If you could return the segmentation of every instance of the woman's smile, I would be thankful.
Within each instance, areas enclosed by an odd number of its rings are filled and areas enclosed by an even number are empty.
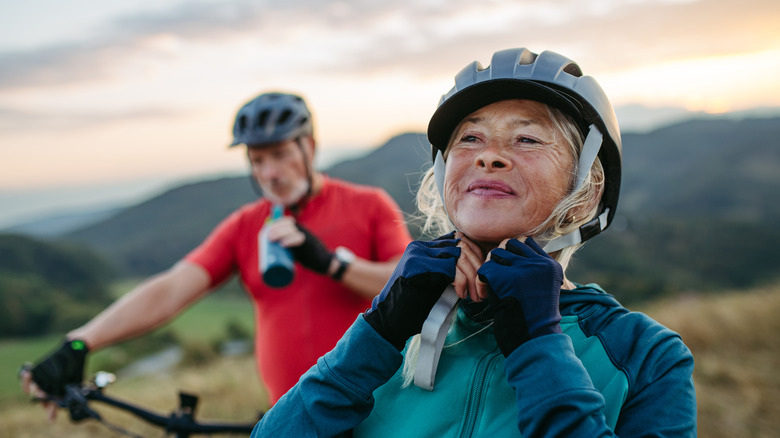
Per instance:
[[[484,179],[480,179],[469,184],[467,188],[467,193],[475,196],[487,198],[503,198],[516,196],[515,191],[507,184],[500,181]]]

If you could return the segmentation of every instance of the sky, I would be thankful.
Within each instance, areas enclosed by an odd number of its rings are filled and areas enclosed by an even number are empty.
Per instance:
[[[263,91],[279,90],[304,95],[313,112],[321,167],[348,153],[371,150],[402,131],[424,132],[431,113],[459,70],[475,60],[487,66],[494,51],[523,46],[535,51],[553,50],[577,61],[585,73],[596,78],[614,103],[623,131],[651,129],[654,124],[685,113],[727,113],[763,108],[780,109],[780,2],[773,0],[514,0],[369,0],[347,1],[321,0],[115,0],[109,1],[0,0],[0,228],[47,214],[105,205],[137,202],[168,187],[204,177],[247,172],[242,150],[229,147],[233,118],[241,105]]]

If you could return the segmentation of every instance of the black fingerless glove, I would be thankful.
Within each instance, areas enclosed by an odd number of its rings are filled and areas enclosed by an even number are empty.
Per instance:
[[[300,224],[296,223],[296,227],[305,235],[305,240],[301,245],[289,248],[295,260],[305,267],[320,274],[325,274],[328,272],[334,253],[327,248],[321,241],[321,240]]]
[[[374,300],[371,308],[364,316],[365,320],[386,340],[395,346],[399,351],[403,349],[408,339],[420,332],[425,321],[432,308],[447,286],[454,280],[457,261],[460,255],[460,249],[457,245],[458,241],[451,234],[430,242],[414,241],[409,245],[390,279],[380,294]]]
[[[80,383],[83,379],[85,360],[86,355],[89,350],[85,343],[80,340],[72,340],[64,342],[60,348],[45,359],[32,368],[31,372],[33,381],[45,392],[51,395],[58,396],[64,395],[65,391],[65,385],[73,383]]]

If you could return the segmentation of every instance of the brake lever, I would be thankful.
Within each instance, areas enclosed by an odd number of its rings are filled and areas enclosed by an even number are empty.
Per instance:
[[[87,401],[85,394],[82,390],[82,386],[78,384],[69,384],[65,386],[65,396],[61,399],[62,403],[61,406],[68,408],[71,420],[77,422],[89,418],[93,418],[97,420],[101,420],[100,415],[89,407]]]

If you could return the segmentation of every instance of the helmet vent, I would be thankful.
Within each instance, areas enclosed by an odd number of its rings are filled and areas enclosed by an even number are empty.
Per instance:
[[[266,124],[269,116],[270,115],[269,111],[263,111],[259,114],[258,119],[257,126],[262,129]]]
[[[287,122],[287,121],[293,113],[288,109],[285,109],[281,114],[277,122],[277,124],[281,125]]]
[[[575,63],[570,63],[564,67],[563,70],[564,72],[576,77],[580,77],[582,76],[582,72],[578,65]]]
[[[518,64],[521,65],[529,65],[534,63],[538,55],[528,50],[523,50],[520,55],[520,59],[518,60]]]

